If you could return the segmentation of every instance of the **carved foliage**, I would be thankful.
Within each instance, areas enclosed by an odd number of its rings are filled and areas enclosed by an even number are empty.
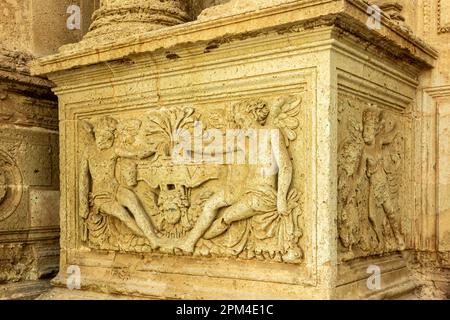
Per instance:
[[[301,99],[293,96],[266,100],[262,99],[246,100],[220,109],[201,111],[188,107],[163,108],[132,119],[119,115],[112,117],[96,117],[82,122],[85,130],[80,130],[81,141],[85,141],[80,170],[80,198],[79,211],[82,219],[83,239],[89,246],[100,249],[131,251],[152,251],[173,254],[184,254],[232,256],[248,259],[255,258],[297,263],[302,260],[302,251],[299,246],[301,236],[302,194],[292,187],[292,166],[289,146],[297,137],[296,131],[299,125],[297,117],[301,106]],[[270,136],[267,142],[273,154],[272,160],[280,170],[267,175],[267,164],[245,164],[241,165],[207,161],[197,155],[207,153],[213,144],[221,143],[224,148],[223,155],[240,151],[249,159],[248,149],[236,150],[225,145],[227,130],[239,128],[245,133],[241,138],[251,144],[251,130],[276,130],[280,135]],[[191,137],[190,144],[184,145],[183,152],[191,157],[191,162],[174,162],[174,152],[180,140],[179,134],[180,130]],[[193,142],[201,140],[200,148]],[[232,182],[238,176],[239,183]]]
[[[32,280],[37,279],[38,276],[33,255],[32,249],[30,246],[19,243],[13,244],[0,244],[0,283],[7,282],[15,282],[23,280]]]

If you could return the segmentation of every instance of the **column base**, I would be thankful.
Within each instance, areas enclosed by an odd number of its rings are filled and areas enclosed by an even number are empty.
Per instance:
[[[50,279],[45,279],[43,280],[39,280],[23,281],[15,283],[11,283],[0,285],[0,300],[33,300],[46,292],[51,289]]]

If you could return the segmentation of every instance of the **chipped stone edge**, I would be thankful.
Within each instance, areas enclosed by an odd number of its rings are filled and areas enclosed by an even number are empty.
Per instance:
[[[371,34],[371,37],[366,39],[376,44],[377,40],[391,47],[386,49],[394,53],[402,51],[402,55],[407,55],[413,60],[420,61],[423,66],[432,67],[438,55],[437,51],[418,38],[400,29],[388,19],[382,19],[382,29],[377,31],[369,30],[365,25],[368,16],[366,12],[367,4],[364,0],[305,0],[236,15],[204,21],[196,21],[121,39],[116,42],[89,48],[82,47],[77,50],[65,52],[38,59],[31,64],[31,75],[42,75],[108,61],[120,59],[129,55],[171,48],[184,44],[190,44],[198,42],[210,43],[224,38],[237,39],[254,36],[264,32],[276,31],[294,26],[308,28],[314,28],[324,25],[337,24],[345,30],[358,28],[362,33]],[[343,20],[347,21],[340,24]]]

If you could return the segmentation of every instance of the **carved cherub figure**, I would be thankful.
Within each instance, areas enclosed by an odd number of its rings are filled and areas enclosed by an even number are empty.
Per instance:
[[[268,124],[268,118],[271,111],[267,103],[261,100],[255,100],[237,105],[233,112],[235,123],[249,139],[251,133],[260,132],[270,132],[267,136],[268,155],[263,155],[266,161],[249,166],[248,178],[245,182],[244,193],[238,198],[223,191],[216,193],[206,201],[203,211],[186,240],[177,247],[186,252],[193,252],[195,245],[200,238],[209,239],[215,238],[225,232],[233,222],[251,218],[256,215],[271,212],[292,219],[289,214],[292,210],[288,204],[288,194],[292,180],[292,163],[287,147],[289,140],[283,135],[275,124],[276,122]],[[298,247],[290,246],[282,258],[286,262],[296,261],[303,255]],[[281,99],[274,108],[276,113],[277,108],[287,103]],[[216,221],[218,210],[225,208],[222,215]],[[226,152],[247,151],[235,149],[230,151],[226,145]]]
[[[366,176],[369,182],[369,195],[368,202],[369,218],[372,223],[381,248],[384,244],[384,237],[382,231],[377,223],[377,208],[382,208],[390,224],[392,230],[400,248],[404,248],[404,240],[401,233],[399,221],[394,208],[393,201],[391,197],[387,174],[384,167],[383,154],[383,150],[384,146],[391,144],[398,134],[396,123],[390,131],[386,131],[385,122],[382,113],[371,106],[364,111],[362,116],[363,124],[362,138],[364,142],[356,173],[351,182],[350,192],[348,196],[347,201],[351,199],[356,191],[357,186],[363,177]]]
[[[115,175],[118,158],[143,159],[152,156],[155,152],[152,150],[141,152],[132,152],[115,147],[115,134],[117,127],[117,120],[111,117],[107,116],[99,119],[93,123],[86,121],[82,121],[86,130],[93,135],[95,142],[88,146],[81,161],[80,182],[80,214],[83,219],[87,219],[89,215],[89,205],[93,206],[94,213],[103,213],[117,218],[121,221],[137,235],[146,237],[153,248],[157,248],[157,240],[152,223],[135,193],[129,188],[120,184]],[[86,240],[87,236],[85,233],[84,237]]]

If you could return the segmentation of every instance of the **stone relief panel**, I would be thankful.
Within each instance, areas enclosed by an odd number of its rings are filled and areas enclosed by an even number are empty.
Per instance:
[[[0,82],[0,282],[14,282],[24,280],[36,280],[42,277],[51,275],[58,270],[59,254],[59,227],[58,214],[59,185],[58,118],[57,103],[52,95],[47,81],[40,78],[32,78],[27,75],[29,71],[26,65],[30,57],[16,52],[2,50],[3,55],[0,62],[5,72]]]
[[[398,114],[383,109],[378,105],[351,96],[341,95],[339,99],[339,139],[338,162],[338,230],[340,251],[342,260],[348,260],[358,257],[385,253],[405,249],[405,227],[404,218],[407,208],[405,204],[408,195],[407,186],[408,146],[404,122]]]
[[[294,155],[291,145],[296,142],[299,125],[298,114],[303,105],[301,96],[284,96],[271,98],[253,98],[210,108],[197,108],[190,106],[151,109],[134,116],[129,112],[125,115],[95,116],[79,121],[78,132],[82,145],[79,151],[79,212],[82,243],[94,249],[136,252],[156,252],[170,254],[208,256],[225,256],[293,263],[301,263],[303,256],[301,245],[303,208],[302,204],[304,191],[293,185],[293,176],[299,174],[293,169]]]
[[[450,13],[450,4],[448,1],[444,0],[437,0],[438,9],[437,12],[438,19],[437,17],[438,27],[438,33],[446,33],[450,32],[450,17],[449,19]]]

